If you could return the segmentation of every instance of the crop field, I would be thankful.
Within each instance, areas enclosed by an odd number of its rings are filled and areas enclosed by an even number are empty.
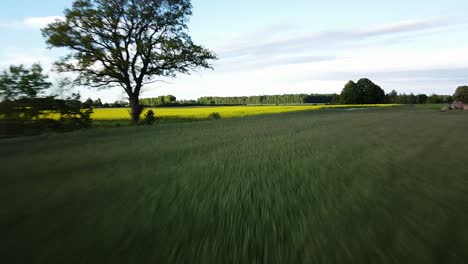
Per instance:
[[[161,118],[202,119],[206,119],[211,113],[215,112],[220,114],[222,118],[240,117],[265,114],[271,114],[291,112],[305,111],[325,109],[333,109],[360,107],[390,107],[395,105],[388,104],[386,105],[291,105],[269,106],[224,106],[202,107],[177,107],[155,108],[147,108],[143,114],[150,109],[155,112],[156,117]],[[104,109],[95,109],[92,118],[97,121],[114,120],[128,120],[130,109],[122,108],[114,108]]]
[[[108,128],[95,128],[84,131],[0,140],[1,167],[0,188],[0,263],[316,263],[468,263],[468,111],[443,112],[424,109],[385,108],[350,111],[309,111],[195,122],[168,123],[151,126]],[[204,110],[199,116],[214,111],[223,113],[222,108]],[[176,115],[185,109],[162,109]]]

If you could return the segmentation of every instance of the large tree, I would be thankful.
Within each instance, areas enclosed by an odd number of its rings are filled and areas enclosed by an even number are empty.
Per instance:
[[[346,104],[377,104],[384,103],[386,98],[385,97],[385,93],[381,87],[375,84],[369,79],[363,78],[356,83],[350,80],[345,86],[341,93],[340,98],[341,103]]]
[[[381,104],[385,102],[385,93],[383,89],[379,86],[374,83],[370,80],[366,78],[365,78],[358,80],[357,85],[363,93],[363,97],[361,103],[368,104]]]
[[[463,102],[464,104],[468,104],[468,86],[461,86],[457,88],[455,93],[453,97],[455,100]]]
[[[78,73],[77,83],[100,88],[104,87],[121,86],[128,96],[131,109],[131,120],[137,122],[143,109],[139,101],[139,96],[143,86],[157,81],[162,77],[176,77],[178,73],[186,74],[197,68],[211,68],[209,61],[217,58],[212,52],[202,46],[194,44],[187,32],[187,22],[192,13],[192,6],[190,0],[75,0],[72,7],[65,10],[65,19],[56,21],[41,31],[50,47],[62,47],[70,49],[71,53],[60,60],[57,64],[58,71]]]
[[[345,86],[340,95],[340,102],[343,104],[358,104],[362,103],[363,92],[354,81],[349,81]]]

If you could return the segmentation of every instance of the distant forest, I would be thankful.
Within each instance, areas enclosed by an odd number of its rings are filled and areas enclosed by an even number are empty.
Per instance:
[[[339,94],[286,94],[284,95],[272,95],[252,96],[230,97],[202,97],[195,100],[187,100],[177,101],[174,96],[161,96],[154,98],[149,98],[141,99],[140,102],[142,105],[150,107],[159,106],[184,105],[257,105],[266,104],[270,105],[291,104],[314,104],[339,103]]]
[[[239,97],[201,97],[196,100],[177,100],[175,96],[170,95],[166,96],[161,96],[153,98],[145,98],[140,100],[141,104],[147,107],[166,106],[177,106],[230,105],[262,105],[303,104],[341,104],[340,95],[336,94],[286,94],[284,95],[243,96]],[[399,94],[393,90],[391,93],[385,95],[385,103],[404,104],[431,104],[450,103],[453,101],[453,97],[448,95],[430,95],[420,94],[416,95],[412,94]]]
[[[271,105],[282,104],[313,104],[338,103],[339,95],[337,94],[287,94],[283,95],[273,95],[253,96],[231,97],[200,97],[197,101],[202,104],[220,104],[227,105],[225,104],[248,105],[267,104]]]

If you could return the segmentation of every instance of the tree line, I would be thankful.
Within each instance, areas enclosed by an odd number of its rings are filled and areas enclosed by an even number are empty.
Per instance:
[[[202,97],[197,100],[200,104],[209,105],[219,104],[226,105],[230,104],[237,105],[256,105],[267,104],[271,105],[284,104],[315,104],[338,103],[338,94],[285,94],[283,95],[271,95],[253,96],[231,97]]]
[[[177,100],[175,96],[171,95],[164,96],[160,96],[153,98],[144,98],[140,100],[140,104],[147,107],[164,106],[179,106],[188,105],[192,106],[199,105],[256,105],[267,104],[271,105],[286,104],[296,104],[315,103],[319,104],[334,103],[338,103],[338,94],[286,94],[284,95],[272,95],[252,96],[230,97],[215,97],[209,96],[201,97],[196,100]]]
[[[386,95],[386,102],[394,104],[438,104],[447,103],[447,104],[451,103],[455,100],[453,96],[449,95],[441,95],[433,94],[429,95],[423,94],[418,94],[416,95],[412,93],[410,94],[399,94],[394,90]]]
[[[148,107],[165,106],[226,105],[277,105],[300,104],[401,104],[432,104],[451,103],[458,98],[451,95],[441,95],[433,94],[429,95],[423,94],[399,94],[394,90],[386,94],[384,90],[369,79],[363,78],[356,82],[350,81],[347,83],[340,94],[295,94],[273,95],[251,96],[229,97],[215,97],[209,96],[201,97],[196,100],[192,100],[178,101],[175,96],[170,95],[151,98],[145,98],[140,101],[141,105]],[[462,86],[457,90],[460,95],[466,86]]]
[[[367,78],[363,78],[356,82],[350,81],[346,84],[340,95],[339,100],[340,104],[380,104],[384,103],[393,104],[432,104],[451,103],[457,99],[450,95],[438,95],[434,94],[430,95],[422,94],[399,94],[394,90],[387,94],[385,94],[384,90]]]
[[[83,105],[86,107],[97,108],[118,108],[129,107],[129,102],[120,100],[110,103],[103,103],[100,98],[99,98],[95,100],[89,98],[83,102]]]
[[[441,95],[433,94],[429,95],[423,94],[399,94],[394,90],[389,93],[385,93],[383,89],[368,79],[362,79],[357,82],[350,81],[345,86],[340,95],[336,94],[293,94],[252,96],[230,97],[215,97],[209,96],[201,97],[196,100],[178,100],[174,95],[161,96],[141,99],[140,104],[146,107],[171,106],[195,106],[218,105],[280,105],[303,104],[382,104],[386,103],[391,104],[432,104],[451,103],[454,101],[454,97],[450,95]],[[96,103],[92,106],[99,107],[108,107],[97,105]],[[89,98],[90,103],[94,102]]]

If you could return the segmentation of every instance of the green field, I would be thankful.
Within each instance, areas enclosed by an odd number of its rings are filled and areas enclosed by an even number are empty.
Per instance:
[[[149,126],[92,129],[61,134],[47,134],[35,137],[5,139],[0,141],[1,166],[0,187],[0,263],[335,263],[468,263],[468,111],[439,112],[434,110],[391,108],[387,109],[344,111],[312,111],[188,123],[171,123]]]

